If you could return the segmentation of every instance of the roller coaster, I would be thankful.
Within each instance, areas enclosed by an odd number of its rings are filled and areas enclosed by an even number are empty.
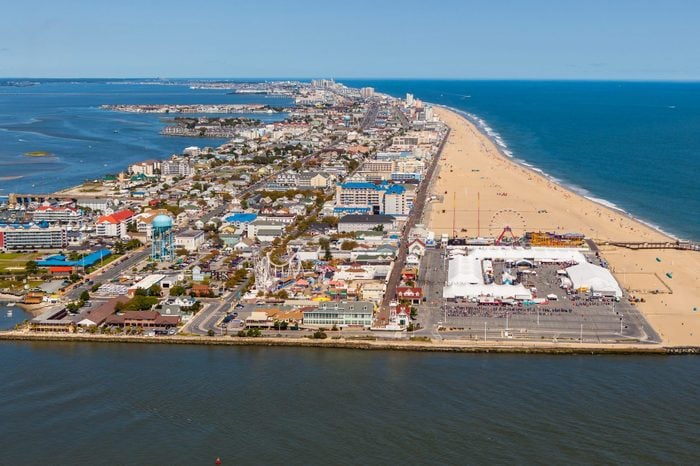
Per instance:
[[[275,291],[281,288],[283,283],[299,278],[303,273],[302,262],[296,253],[288,248],[287,253],[288,260],[280,264],[274,262],[270,257],[271,253],[269,252],[262,256],[256,256],[254,259],[254,270],[256,289],[264,291]]]

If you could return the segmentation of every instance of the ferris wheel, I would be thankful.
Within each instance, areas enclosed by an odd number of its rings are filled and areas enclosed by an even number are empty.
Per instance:
[[[518,237],[523,237],[526,232],[526,222],[524,217],[519,212],[512,209],[502,209],[495,212],[489,223],[489,228],[488,232],[490,236],[499,235],[496,244],[501,244],[504,242],[509,242],[516,243]]]

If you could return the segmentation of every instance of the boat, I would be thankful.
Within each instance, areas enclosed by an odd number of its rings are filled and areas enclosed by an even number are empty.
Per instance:
[[[13,316],[13,311],[10,309],[8,309],[6,314],[8,318]]]

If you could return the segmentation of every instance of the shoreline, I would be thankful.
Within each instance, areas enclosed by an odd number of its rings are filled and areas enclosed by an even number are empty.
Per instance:
[[[698,311],[697,271],[700,267],[700,256],[696,251],[672,249],[627,249],[614,243],[675,241],[669,235],[654,228],[629,214],[583,196],[555,181],[544,173],[533,169],[504,154],[501,146],[461,112],[440,105],[435,112],[453,129],[452,138],[441,161],[439,175],[431,191],[438,199],[430,204],[425,214],[425,222],[431,231],[468,236],[497,235],[505,225],[512,226],[516,235],[531,231],[577,232],[595,240],[617,281],[638,302],[637,308],[667,346],[696,346],[700,341],[700,321]]]
[[[430,104],[454,113],[469,121],[477,130],[493,144],[500,156],[535,175],[543,178],[549,182],[553,183],[575,195],[582,197],[617,214],[624,215],[629,219],[653,230],[673,241],[693,241],[695,240],[680,237],[665,230],[660,226],[643,219],[620,207],[613,202],[596,196],[585,188],[567,183],[537,167],[526,160],[515,156],[509,149],[507,145],[498,132],[494,131],[485,120],[472,113],[452,107],[440,104],[430,103]],[[489,134],[490,129],[494,134]]]
[[[173,336],[165,337],[98,335],[89,334],[43,333],[34,334],[25,332],[5,331],[0,333],[0,342],[109,343],[177,345],[222,346],[294,347],[378,351],[400,351],[462,353],[544,354],[569,355],[573,354],[602,355],[700,355],[700,346],[668,346],[653,344],[612,344],[513,342],[492,341],[482,342],[451,340],[414,341],[408,340],[371,340],[336,338],[320,340],[301,338],[260,337],[256,338],[240,337]]]

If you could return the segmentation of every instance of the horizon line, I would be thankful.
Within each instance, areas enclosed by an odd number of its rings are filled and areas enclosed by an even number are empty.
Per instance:
[[[42,77],[32,76],[0,76],[1,80],[87,80],[91,79],[98,80],[152,80],[156,81],[179,80],[291,80],[306,81],[316,79],[333,79],[337,81],[369,80],[380,81],[489,81],[512,82],[531,82],[535,81],[558,82],[655,82],[692,83],[700,82],[700,77],[694,78],[580,78],[572,77],[568,78],[560,77],[412,77],[408,76],[396,77],[375,77],[291,76],[181,76],[168,77],[164,76],[159,77],[139,76],[92,76],[88,77],[66,76],[46,76]]]

